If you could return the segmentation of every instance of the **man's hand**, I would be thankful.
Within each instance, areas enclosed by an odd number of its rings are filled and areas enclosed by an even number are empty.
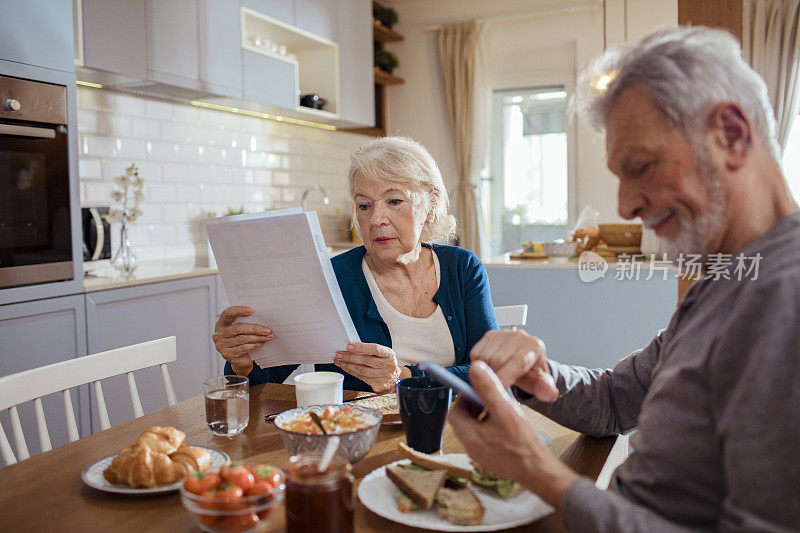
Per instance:
[[[239,317],[250,316],[253,312],[252,308],[244,306],[232,306],[225,309],[221,314],[215,326],[215,330],[212,336],[216,348],[223,358],[230,362],[233,370],[238,375],[248,375],[252,369],[253,363],[250,352],[260,347],[266,342],[274,338],[274,334],[265,326],[254,324],[241,323],[233,324],[234,320]]]
[[[556,508],[560,507],[563,497],[569,487],[579,476],[556,458],[542,442],[524,414],[521,406],[508,395],[497,375],[482,360],[472,363],[469,374],[472,385],[487,405],[489,416],[481,423],[472,417],[460,399],[455,403],[448,417],[457,437],[471,458],[492,475],[518,482]]]
[[[544,341],[523,331],[491,331],[486,332],[479,342],[471,350],[470,357],[472,361],[484,361],[495,373],[504,387],[515,385],[542,401],[551,402],[557,399],[558,391],[549,369],[546,356],[546,349]]]
[[[355,342],[348,344],[346,351],[337,352],[334,359],[334,363],[348,373],[368,384],[377,393],[393,391],[397,380],[403,377],[410,377],[410,371],[398,365],[395,352],[388,347],[374,343]]]

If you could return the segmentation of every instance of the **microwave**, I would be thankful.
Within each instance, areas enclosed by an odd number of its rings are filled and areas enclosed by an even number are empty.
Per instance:
[[[83,243],[82,246],[84,263],[97,261],[111,258],[111,236],[110,225],[106,218],[109,211],[109,207],[82,207],[81,212]]]

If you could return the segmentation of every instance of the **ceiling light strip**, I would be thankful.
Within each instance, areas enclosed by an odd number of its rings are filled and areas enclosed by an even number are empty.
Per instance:
[[[275,121],[292,124],[316,128],[331,131],[337,131],[337,126],[310,121],[266,113],[259,112],[200,101],[190,101],[191,105],[199,107],[221,111]]]

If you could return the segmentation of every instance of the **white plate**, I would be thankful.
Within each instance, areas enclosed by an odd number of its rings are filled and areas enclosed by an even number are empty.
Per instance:
[[[514,498],[506,500],[491,495],[471,484],[471,488],[481,502],[485,509],[483,524],[471,526],[456,525],[439,516],[435,509],[416,511],[402,513],[397,509],[396,498],[397,488],[384,472],[387,465],[370,472],[361,482],[358,489],[358,495],[362,503],[373,512],[389,520],[418,528],[442,531],[493,531],[511,528],[530,523],[552,513],[554,509],[544,502],[536,495],[526,490]],[[441,457],[461,467],[470,468],[470,460],[466,454],[444,454]],[[390,464],[409,463],[407,459]]]
[[[98,461],[87,467],[81,474],[82,480],[89,486],[98,490],[113,493],[143,495],[166,493],[179,490],[183,480],[172,484],[151,488],[133,488],[126,484],[113,484],[108,482],[103,476],[103,472],[118,454],[113,454]],[[230,457],[225,452],[211,448],[200,446],[191,446],[195,448],[201,448],[207,450],[211,456],[209,470],[217,469],[230,461]]]

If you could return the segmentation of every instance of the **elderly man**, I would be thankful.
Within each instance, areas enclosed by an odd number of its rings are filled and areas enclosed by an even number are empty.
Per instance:
[[[659,31],[626,48],[610,50],[581,75],[576,104],[606,136],[608,166],[619,179],[619,214],[627,219],[639,217],[669,244],[669,251],[678,262],[682,254],[701,254],[709,273],[712,260],[731,255],[728,275],[706,276],[689,291],[666,328],[647,347],[621,360],[612,370],[592,370],[560,364],[546,358],[544,342],[523,332],[488,332],[472,350],[471,382],[488,405],[490,416],[480,424],[458,403],[449,420],[471,457],[498,475],[516,480],[560,510],[571,531],[671,531],[675,530],[800,531],[800,259],[800,215],[786,187],[779,162],[772,113],[762,80],[742,61],[737,42],[725,32],[697,27]],[[614,474],[608,491],[600,490],[556,459],[529,428],[518,404],[505,392],[509,384],[519,400],[566,426],[593,436],[614,435],[638,428],[631,440],[633,452]],[[734,276],[738,257],[760,259],[758,272]]]

